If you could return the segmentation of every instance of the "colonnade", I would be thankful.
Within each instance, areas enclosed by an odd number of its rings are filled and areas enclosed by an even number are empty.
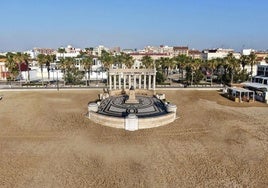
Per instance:
[[[156,80],[156,71],[153,69],[113,69],[109,71],[109,88],[110,90],[115,89],[113,90],[120,89],[129,89],[132,87],[135,89],[142,89],[155,90]],[[123,80],[123,84],[121,83]]]

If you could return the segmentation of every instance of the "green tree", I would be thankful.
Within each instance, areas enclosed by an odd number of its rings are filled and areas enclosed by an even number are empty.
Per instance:
[[[127,68],[131,68],[134,64],[134,62],[133,57],[128,54],[125,54],[124,52],[123,57],[123,62]]]
[[[9,51],[6,55],[6,61],[5,65],[8,69],[9,73],[9,78],[7,78],[14,81],[16,77],[17,77],[19,72],[17,64],[14,60],[15,54],[14,54],[10,52]]]
[[[245,55],[242,55],[240,58],[240,63],[242,67],[243,73],[245,69],[245,66],[249,64],[249,56]]]
[[[162,83],[165,81],[165,78],[163,74],[162,73],[162,72],[157,71],[156,74],[156,83],[159,83],[157,84]]]
[[[44,64],[47,62],[47,58],[46,55],[42,54],[38,54],[37,57],[37,61],[41,71],[41,75],[42,79],[41,78],[42,84],[43,87],[44,83],[43,68]]]
[[[21,57],[23,61],[26,65],[27,69],[27,81],[30,82],[30,73],[29,62],[31,59],[30,55],[26,53],[22,54],[22,57]]]
[[[23,54],[21,52],[17,52],[14,57],[14,61],[17,63],[19,70],[19,74],[20,86],[22,84],[21,81],[22,74],[21,67],[23,60]]]
[[[89,56],[84,56],[82,60],[82,65],[86,73],[86,86],[89,86],[89,82],[90,78],[89,75],[91,67],[93,63],[93,58],[90,54]]]
[[[104,50],[102,50],[100,59],[105,69],[108,70],[110,69],[115,60],[113,56],[111,54]]]
[[[54,55],[47,55],[45,56],[46,60],[45,65],[46,66],[48,75],[47,76],[48,80],[50,80],[50,67],[51,63],[55,61],[56,60],[56,56]]]
[[[227,69],[230,75],[230,83],[233,84],[234,79],[234,75],[237,70],[240,66],[239,61],[234,57],[233,53],[229,53],[227,56],[227,57],[224,58],[224,62]]]
[[[115,62],[115,59],[111,54],[104,50],[102,50],[100,58],[102,64],[104,68],[107,72],[107,75],[109,79],[109,71],[109,70],[114,62]],[[107,81],[109,85],[109,80],[108,78]]]
[[[246,81],[247,79],[247,74],[245,68],[245,66],[249,64],[249,56],[245,55],[243,55],[239,58],[241,59],[239,60],[242,67],[242,74],[238,77],[240,77],[241,81]]]
[[[58,53],[63,54],[61,56],[63,57],[60,57],[64,59],[65,57],[64,53],[65,55],[66,51],[65,48],[61,47],[62,48],[58,48],[57,52],[58,50]]]
[[[249,62],[251,69],[250,74],[251,80],[252,82],[253,72],[253,66],[257,64],[257,60],[256,62],[257,57],[255,53],[253,52],[251,52],[249,56]]]
[[[207,61],[208,69],[210,70],[211,84],[212,85],[214,73],[216,68],[218,67],[219,61],[218,59],[212,59]]]
[[[149,69],[154,67],[154,61],[151,56],[146,55],[144,56],[143,56],[141,60],[144,67]]]
[[[179,71],[181,75],[180,77],[182,78],[180,78],[183,82],[184,78],[184,71],[191,60],[191,58],[183,54],[182,54],[180,55],[179,55],[173,58],[173,59],[178,67],[179,69]]]
[[[70,79],[69,81],[69,77],[71,76],[71,73],[70,73],[73,68],[75,67],[74,58],[68,57],[65,58],[60,60],[60,64],[59,67],[62,71],[63,72],[64,86],[66,85],[66,80],[69,84]]]
[[[199,70],[202,64],[202,63],[201,59],[192,59],[192,61],[188,63],[189,68],[190,66],[191,76],[191,84],[192,86],[193,82],[197,83],[201,81],[200,78],[201,77],[200,74]],[[188,74],[188,79],[189,77],[189,72]]]

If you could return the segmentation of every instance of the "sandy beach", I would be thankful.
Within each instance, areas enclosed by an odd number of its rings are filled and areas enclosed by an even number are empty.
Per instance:
[[[102,126],[94,123],[86,118],[87,108],[87,103],[96,99],[100,91],[74,90],[72,91],[27,91],[19,92],[4,91],[0,93],[4,96],[0,103],[0,188],[15,187],[21,188],[52,187],[156,187],[268,187],[268,105],[263,103],[235,103],[221,96],[218,91],[162,91],[170,102],[175,103],[178,108],[177,112],[178,120],[166,126],[132,132]]]

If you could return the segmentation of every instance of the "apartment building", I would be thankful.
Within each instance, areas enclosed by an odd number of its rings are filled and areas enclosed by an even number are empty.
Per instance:
[[[174,46],[173,49],[173,56],[184,55],[188,56],[189,54],[189,48],[186,46]]]
[[[68,46],[64,48],[65,47],[61,47],[61,49],[65,49],[65,51],[66,52],[62,53],[57,52],[56,55],[56,60],[58,61],[62,58],[70,57],[74,57],[73,58],[78,56],[80,53],[81,49],[79,48],[75,48],[70,45],[68,45]]]
[[[202,58],[202,54],[201,51],[197,50],[189,50],[188,52],[188,56],[192,58],[193,59],[201,59]]]

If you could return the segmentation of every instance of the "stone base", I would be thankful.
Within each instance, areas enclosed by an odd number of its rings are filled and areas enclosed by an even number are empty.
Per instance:
[[[129,99],[124,102],[127,104],[138,104],[140,102],[138,100],[134,99]]]
[[[125,119],[125,130],[132,131],[138,130],[139,129],[138,124],[138,117],[134,114],[129,114]]]

